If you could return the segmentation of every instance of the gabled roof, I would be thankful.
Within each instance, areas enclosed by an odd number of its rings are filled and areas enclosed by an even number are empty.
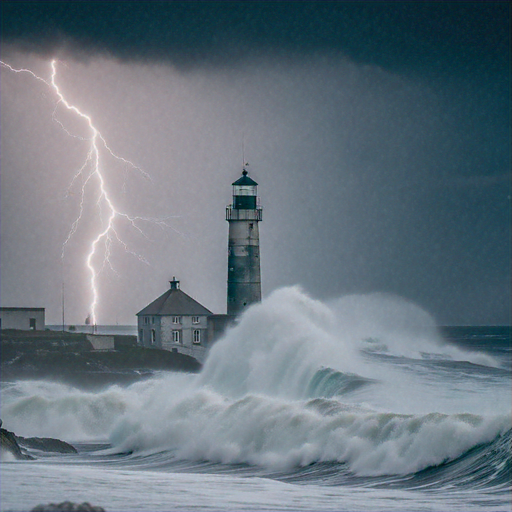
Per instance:
[[[210,315],[213,313],[207,309],[180,289],[169,289],[163,294],[138,313],[137,316],[142,315],[166,316],[175,315]]]

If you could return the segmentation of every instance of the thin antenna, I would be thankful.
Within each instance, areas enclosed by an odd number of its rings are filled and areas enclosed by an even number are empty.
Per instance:
[[[64,282],[62,282],[62,330],[64,333],[65,329],[65,310],[64,291]]]
[[[245,135],[243,130],[242,135],[242,168],[245,169],[245,160],[244,145],[244,141]]]
[[[245,134],[243,130],[242,135],[242,159],[243,157],[242,164],[242,168],[246,173],[246,168],[249,164],[245,159],[245,153],[244,144]]]
[[[63,262],[61,258],[61,274],[62,288],[61,292],[62,298],[61,296],[62,302],[62,332],[66,331],[65,330],[65,303],[64,282],[64,275]]]

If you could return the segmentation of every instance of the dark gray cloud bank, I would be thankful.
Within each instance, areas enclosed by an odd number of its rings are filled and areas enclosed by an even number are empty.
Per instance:
[[[115,152],[133,160],[152,175],[152,183],[116,161],[109,161],[109,183],[118,205],[141,216],[172,217],[170,230],[148,225],[146,238],[122,225],[120,232],[133,250],[147,258],[150,266],[114,247],[112,252],[118,275],[106,268],[101,277],[100,323],[133,323],[135,313],[164,290],[172,274],[180,276],[184,289],[213,311],[225,312],[227,226],[223,208],[230,200],[230,185],[240,173],[242,137],[252,176],[259,182],[265,217],[261,229],[263,292],[267,294],[281,285],[299,284],[314,297],[326,299],[352,293],[387,292],[420,304],[442,324],[510,324],[511,199],[510,172],[510,3],[506,2],[3,2],[2,7],[2,60],[49,78],[49,58],[59,57],[59,84],[73,102],[89,112]],[[3,306],[46,306],[49,322],[60,322],[61,280],[64,275],[69,323],[82,323],[90,300],[84,260],[96,210],[93,206],[70,242],[61,265],[61,246],[77,213],[77,183],[67,189],[86,152],[82,141],[68,137],[51,118],[56,99],[42,83],[1,69],[1,297]],[[59,119],[75,122],[59,110]]]

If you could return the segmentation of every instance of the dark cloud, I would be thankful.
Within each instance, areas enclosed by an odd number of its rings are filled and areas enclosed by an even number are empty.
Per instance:
[[[393,70],[411,71],[423,74],[442,73],[469,75],[476,71],[487,74],[505,72],[508,68],[510,7],[508,2],[442,2],[258,1],[22,1],[3,0],[1,4],[2,14],[2,41],[16,43],[28,50],[48,55],[63,49],[85,55],[101,51],[121,59],[157,61],[161,60],[189,66],[200,63],[229,64],[252,55],[275,53],[282,56],[319,52],[338,51],[358,62],[378,65]]]

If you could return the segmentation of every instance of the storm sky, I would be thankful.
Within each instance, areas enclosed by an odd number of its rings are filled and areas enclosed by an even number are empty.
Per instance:
[[[57,82],[68,100],[90,115],[114,152],[133,162],[150,175],[151,179],[102,152],[107,186],[119,209],[133,215],[167,220],[168,227],[144,222],[144,235],[122,222],[117,230],[131,252],[114,243],[111,248],[112,269],[105,263],[99,282],[98,324],[135,323],[135,314],[167,289],[171,276],[180,278],[182,289],[215,313],[226,312],[227,242],[225,207],[231,200],[231,183],[239,177],[245,159],[251,177],[258,182],[264,218],[261,226],[262,290],[264,295],[281,286],[300,284],[309,295],[324,300],[351,294],[382,292],[402,297],[424,308],[440,324],[510,324],[511,305],[510,2],[213,2],[90,2],[1,1],[1,60],[17,68],[27,68],[49,81],[51,59],[57,58]],[[58,99],[48,86],[27,74],[18,74],[1,67],[1,306],[46,307],[47,324],[61,322],[63,282],[67,323],[82,323],[88,313],[91,297],[85,260],[99,219],[93,180],[86,192],[83,220],[61,254],[63,244],[80,209],[80,179],[72,180],[87,156],[87,141],[68,135],[52,117]],[[59,106],[54,115],[74,136],[89,137],[85,126]]]

